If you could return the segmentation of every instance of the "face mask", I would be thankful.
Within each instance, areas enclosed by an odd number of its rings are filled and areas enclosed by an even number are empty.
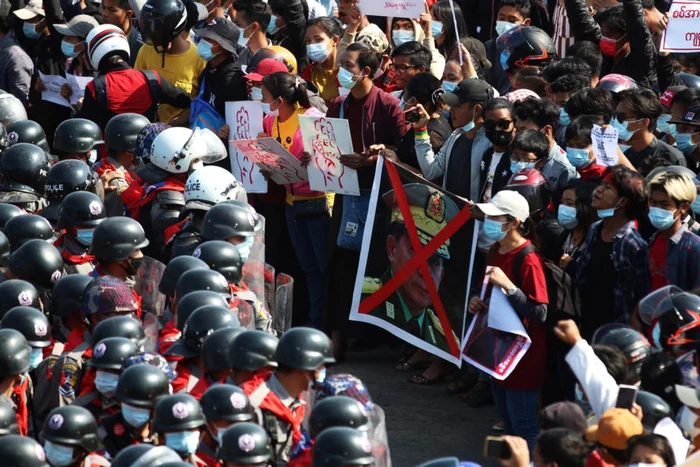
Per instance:
[[[508,63],[507,63],[511,53],[510,50],[506,49],[501,53],[500,58],[500,62],[501,66],[504,71],[507,71],[509,67]]]
[[[327,42],[322,42],[324,43],[308,44],[306,47],[307,51],[307,55],[310,60],[316,63],[323,63],[327,59],[331,52],[327,46]]]
[[[76,238],[77,242],[86,247],[91,245],[93,239],[94,229],[78,229],[76,234]]]
[[[619,141],[629,141],[637,130],[629,130],[628,127],[630,123],[635,123],[640,120],[636,120],[631,122],[621,122],[615,117],[611,122],[613,127],[618,130],[619,136]]]
[[[502,228],[505,222],[500,222],[487,218],[484,222],[484,234],[487,238],[491,240],[498,241],[502,240],[505,236],[507,232],[502,231]]]
[[[572,229],[578,224],[576,208],[568,206],[561,204],[558,208],[558,215],[557,217],[560,223],[567,229]]]
[[[96,149],[92,149],[89,153],[88,157],[88,161],[90,165],[94,164],[97,160],[97,151]]]
[[[270,104],[268,103],[261,103],[262,107],[262,110],[264,114],[268,115],[271,113]]]
[[[236,249],[237,248],[242,261],[244,263],[246,262],[249,256],[252,246],[254,242],[254,238],[252,236],[247,238],[244,242],[236,245]]]
[[[149,409],[135,407],[125,403],[121,403],[121,412],[124,419],[128,424],[135,428],[140,428],[146,425],[150,419],[151,413]]]
[[[65,38],[61,43],[61,50],[64,55],[69,58],[73,58],[79,55],[79,54],[80,53],[75,51],[75,45],[65,41]]]
[[[315,378],[315,383],[319,385],[323,384],[326,378],[327,372],[326,368],[325,367],[318,371],[318,373]]]
[[[658,321],[653,325],[652,331],[651,329],[651,340],[653,345],[658,349],[662,349],[661,338],[660,329],[660,325]]]
[[[405,111],[405,102],[403,98],[403,96],[400,100],[399,105],[400,109],[403,111]]]
[[[117,385],[120,375],[98,370],[96,373],[95,382],[95,386],[98,391],[106,397],[111,398],[114,394],[116,390]]]
[[[672,116],[669,114],[663,114],[658,117],[656,127],[658,130],[664,133],[672,133],[669,131],[671,127],[675,127],[675,124],[670,124],[669,122]]]
[[[568,113],[564,107],[563,106],[560,110],[560,124],[563,126],[568,126],[570,123],[570,118]]]
[[[251,90],[251,100],[259,102],[262,101],[263,95],[262,97],[262,92],[261,88],[257,87],[252,87]],[[269,108],[269,103],[268,105],[268,110]]]
[[[700,214],[700,196],[699,194],[696,198],[696,200],[691,204],[691,208],[694,213],[696,214]]]
[[[662,465],[658,464],[640,463],[636,463],[634,464],[628,464],[627,467],[662,467]]]
[[[651,223],[655,228],[662,231],[667,229],[673,225],[675,221],[674,217],[675,211],[669,211],[661,208],[655,207],[650,207],[649,210],[648,216]]]
[[[431,33],[433,38],[436,39],[443,35],[444,27],[443,23],[439,21],[433,20],[431,24]]]
[[[135,276],[136,275],[138,270],[142,263],[143,258],[130,258],[129,261],[128,265],[124,268],[127,273],[127,275],[131,276]]]
[[[267,29],[267,33],[271,35],[274,35],[280,29],[276,26],[276,22],[277,18],[275,15],[271,15],[270,22]]]
[[[610,218],[608,217],[613,217],[621,201],[621,199],[614,207],[605,209],[597,209],[598,217],[601,219]]]
[[[189,431],[166,433],[165,436],[165,445],[179,453],[192,454],[196,451],[199,444],[200,432],[195,430],[196,431]]]
[[[37,39],[41,37],[42,33],[36,31],[36,25],[32,23],[27,22],[23,22],[23,32],[25,36],[29,39]]]
[[[453,92],[456,88],[458,84],[457,82],[453,82],[444,80],[442,82],[442,88],[447,92]]]
[[[474,118],[475,113],[475,109],[474,109],[471,121],[462,127],[462,128],[464,132],[468,132],[472,130],[473,129],[475,125]]]
[[[41,348],[32,348],[30,352],[30,370],[32,370],[38,367],[41,363],[43,360],[43,352]]]
[[[509,145],[512,139],[513,131],[491,130],[487,130],[485,133],[486,137],[491,141],[494,146],[503,147]]]
[[[48,461],[53,466],[61,467],[70,465],[73,461],[73,447],[58,445],[46,440],[44,447],[44,450]]]
[[[578,401],[583,401],[584,399],[584,395],[578,383],[575,386],[575,399]]]
[[[356,85],[357,81],[353,81],[354,74],[341,66],[338,71],[338,80],[342,87],[349,90],[352,89]]]
[[[580,168],[584,167],[590,163],[589,155],[589,151],[586,149],[580,149],[567,147],[566,152],[567,160],[576,168]]]
[[[209,61],[213,59],[217,54],[212,53],[213,44],[205,40],[201,40],[198,45],[197,50],[198,55],[205,61]]]
[[[240,34],[237,42],[239,46],[243,48],[247,47],[248,41],[249,41],[249,37],[247,38],[244,36],[245,32],[251,25],[249,25],[249,26],[240,31]]]
[[[518,24],[508,22],[504,21],[497,21],[496,24],[495,29],[497,33],[498,37],[499,36],[505,33],[518,26]]]
[[[532,162],[511,162],[510,167],[511,173],[515,173],[521,170],[527,169],[534,168],[536,163]]]
[[[394,43],[397,47],[405,43],[410,42],[415,40],[415,31],[395,30],[392,33],[392,39]]]
[[[698,145],[698,143],[693,144],[692,141],[693,134],[687,133],[678,133],[676,136],[676,144],[677,148],[685,154],[688,155],[694,152]]]
[[[612,57],[618,53],[618,42],[625,37],[616,40],[603,36],[600,41],[599,46],[602,54]]]
[[[263,112],[267,115],[274,116],[278,116],[279,112],[279,108],[274,110],[271,109],[271,103],[262,103],[263,108]]]

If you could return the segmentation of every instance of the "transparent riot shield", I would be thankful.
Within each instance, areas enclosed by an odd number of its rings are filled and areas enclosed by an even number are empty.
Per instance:
[[[262,215],[258,217],[261,219],[262,227],[258,232],[256,232],[250,254],[243,267],[242,274],[243,281],[247,289],[253,292],[261,303],[266,303],[265,298],[265,278],[266,274],[265,253],[265,220]]]
[[[265,301],[263,302],[266,309],[272,314],[275,308],[275,303],[276,295],[275,291],[276,287],[275,276],[276,278],[274,267],[266,263],[265,266],[265,279],[264,283],[265,289],[264,297]],[[263,298],[258,298],[261,300]]]
[[[279,336],[291,328],[293,303],[293,297],[294,279],[290,276],[283,273],[277,274],[275,297],[275,306],[273,314],[273,326]]]
[[[392,467],[391,458],[389,448],[388,438],[386,430],[386,425],[385,414],[382,408],[375,403],[373,409],[367,413],[369,419],[372,424],[371,432],[368,434],[372,444],[372,453],[375,459],[375,463],[376,467]]]
[[[158,286],[162,277],[165,268],[164,264],[148,256],[144,256],[142,263],[137,272],[136,277],[136,283],[133,290],[142,297],[142,313],[148,312],[153,314],[157,317],[161,315],[165,308],[166,296],[159,292]]]
[[[144,346],[144,351],[153,352],[157,352],[159,333],[159,324],[158,317],[154,314],[150,312],[144,312],[142,315],[142,324],[147,341]]]
[[[238,317],[241,327],[252,330],[256,329],[255,328],[255,311],[253,305],[243,299],[239,298],[234,298],[231,304],[231,309]]]

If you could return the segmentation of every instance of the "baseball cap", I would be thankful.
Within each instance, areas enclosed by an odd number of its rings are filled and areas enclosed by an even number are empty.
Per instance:
[[[231,21],[225,18],[216,18],[204,27],[199,29],[195,29],[195,33],[202,37],[210,39],[217,42],[219,44],[226,50],[234,54],[237,54],[237,43],[241,33],[239,28]]]
[[[243,77],[246,79],[257,82],[261,81],[266,76],[278,72],[287,72],[289,71],[286,65],[280,61],[276,59],[272,58],[268,58],[263,60],[258,64],[253,72],[246,75]]]
[[[86,38],[90,31],[100,24],[91,16],[82,14],[74,17],[67,23],[61,24],[56,24],[54,27],[58,33],[64,36],[75,36],[83,38]]]
[[[483,42],[478,39],[472,37],[468,37],[461,40],[461,43],[465,46],[469,53],[473,61],[478,62],[482,69],[489,69],[493,66],[489,59],[488,61],[486,50]]]
[[[700,389],[680,385],[676,385],[675,388],[676,394],[681,403],[688,407],[695,409],[700,409]]]
[[[668,123],[674,124],[684,124],[691,125],[700,126],[700,106],[694,105],[687,109],[684,115],[681,119],[677,120],[673,120]]]
[[[641,421],[627,409],[617,408],[612,408],[603,413],[599,420],[598,424],[590,427],[585,434],[588,441],[596,441],[603,446],[611,449],[622,450],[626,450],[630,438],[643,433],[644,429]]]
[[[480,203],[476,205],[486,216],[494,216],[509,215],[523,222],[527,220],[530,214],[529,206],[527,201],[519,192],[508,190],[501,190],[492,198],[490,203]]]
[[[467,79],[460,82],[453,91],[442,94],[441,98],[444,103],[449,106],[455,106],[466,103],[482,103],[487,101],[494,97],[493,89],[487,82],[480,79]]]
[[[14,11],[14,13],[19,19],[24,20],[28,20],[33,18],[38,15],[45,17],[45,12],[43,6],[42,0],[30,0],[24,8]]]
[[[585,416],[582,409],[576,404],[572,402],[566,401],[551,404],[544,408],[541,413],[540,420],[541,429],[546,430],[556,428],[567,428],[583,435],[588,428]]]
[[[365,28],[357,34],[355,42],[361,43],[367,46],[378,54],[383,54],[389,47],[389,42],[385,33],[375,25],[370,24],[370,26]]]
[[[123,281],[111,276],[101,276],[89,283],[84,292],[83,309],[86,315],[91,315],[95,314],[106,315],[110,313],[129,313],[138,311],[138,304],[130,287]]]

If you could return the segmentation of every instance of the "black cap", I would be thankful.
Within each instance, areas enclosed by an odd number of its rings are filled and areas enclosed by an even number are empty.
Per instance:
[[[467,103],[484,103],[494,97],[494,90],[487,82],[479,79],[465,79],[458,84],[454,91],[442,94],[441,98],[444,103],[449,106],[455,106]]]
[[[684,124],[691,125],[700,126],[700,106],[695,105],[687,109],[684,115],[681,119],[677,120],[673,120],[668,123],[674,124]]]
[[[223,47],[227,51],[235,54],[237,51],[237,44],[241,31],[233,22],[225,18],[215,18],[212,22],[208,23],[204,28],[199,29],[195,29],[195,33],[202,37],[210,39],[216,42]]]

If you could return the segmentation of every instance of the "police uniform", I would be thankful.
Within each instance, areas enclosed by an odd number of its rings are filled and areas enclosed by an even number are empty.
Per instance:
[[[92,168],[95,174],[100,177],[108,170],[118,172],[124,178],[113,178],[108,185],[109,191],[105,191],[104,200],[105,210],[107,217],[110,217],[123,215],[123,203],[120,196],[121,193],[126,190],[133,181],[133,179],[127,169],[120,164],[117,160],[110,157],[107,157],[97,162]]]
[[[48,206],[48,201],[43,197],[34,194],[18,191],[6,191],[0,188],[0,203],[5,203],[12,204],[21,208],[31,214],[39,212]]]
[[[458,213],[459,209],[453,201],[438,191],[421,183],[410,183],[403,186],[420,242],[425,247]],[[398,288],[382,303],[367,314],[382,319],[412,334],[431,345],[449,353],[448,339],[435,311],[429,305],[416,316],[407,306]],[[364,277],[361,300],[364,300],[376,292],[391,279],[393,273],[391,265],[380,278]],[[391,209],[391,224],[406,224],[397,203],[393,189],[383,195],[383,200]],[[446,260],[450,260],[449,249],[449,239],[436,250],[434,254]],[[459,344],[456,334],[452,332],[450,337]]]
[[[64,233],[53,243],[61,254],[64,262],[64,268],[65,274],[75,274],[90,275],[95,268],[94,262],[94,256],[86,254],[86,248],[76,242]]]
[[[105,416],[101,421],[98,431],[98,434],[107,452],[114,457],[123,449],[132,445],[147,443],[155,444],[156,439],[154,434],[151,438],[144,439],[140,435],[141,429],[133,428],[125,421],[120,411],[119,413]]]

